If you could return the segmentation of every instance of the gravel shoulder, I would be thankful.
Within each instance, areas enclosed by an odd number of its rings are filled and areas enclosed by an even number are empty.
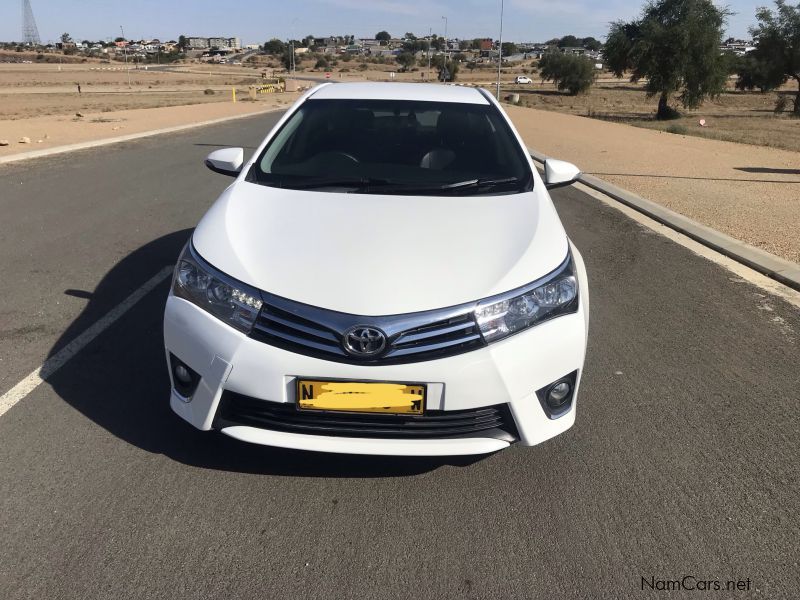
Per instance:
[[[574,162],[585,172],[599,177],[747,243],[794,262],[800,262],[800,161],[800,153],[770,148],[671,134],[542,110],[504,106],[528,146],[553,157]]]

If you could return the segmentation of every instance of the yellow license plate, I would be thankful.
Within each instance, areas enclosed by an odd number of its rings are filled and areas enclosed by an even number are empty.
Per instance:
[[[366,413],[403,414],[420,415],[424,413],[426,390],[424,385],[414,384],[349,382],[297,379],[297,405],[300,410],[309,410]]]

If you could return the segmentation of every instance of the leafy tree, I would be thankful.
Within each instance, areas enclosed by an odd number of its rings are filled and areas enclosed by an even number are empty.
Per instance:
[[[435,34],[433,34],[431,38],[430,43],[431,47],[436,50],[439,51],[443,50],[444,46],[444,38],[440,37]]]
[[[775,0],[776,8],[775,12],[767,8],[758,8],[756,15],[759,24],[751,30],[757,49],[751,53],[756,65],[762,66],[756,75],[770,89],[775,89],[792,77],[798,84],[798,90],[794,101],[793,114],[800,118],[800,3],[796,6],[791,6],[784,0]]]
[[[517,47],[515,43],[509,42],[503,42],[502,47],[502,54],[504,57],[513,55],[517,53]]]
[[[328,60],[324,57],[319,57],[321,58],[318,58],[315,64],[315,68],[318,69],[327,69],[329,66]]]
[[[629,70],[632,83],[646,78],[645,89],[649,97],[659,96],[657,119],[673,118],[676,113],[669,106],[670,97],[676,93],[684,108],[696,108],[707,98],[716,97],[722,92],[727,78],[726,59],[720,55],[719,48],[728,11],[716,7],[711,0],[655,0],[645,5],[641,19],[637,21],[612,23],[604,51],[608,66],[617,77],[622,77]]]
[[[577,47],[581,45],[579,40],[576,36],[572,35],[568,35],[559,39],[557,43],[558,47],[562,48],[567,47]]]
[[[581,40],[581,46],[591,51],[599,51],[602,47],[602,43],[598,40],[593,37],[588,37]]]
[[[292,47],[288,45],[284,45],[284,49],[281,55],[281,62],[286,70],[290,72],[294,64],[294,60],[293,51]]]
[[[403,51],[414,53],[422,51],[428,51],[429,42],[425,40],[415,39],[404,42],[403,47]]]
[[[381,31],[376,34],[374,39],[380,41],[384,46],[383,42],[388,42],[391,38],[391,36],[387,31],[383,30],[385,31]]]
[[[432,66],[436,68],[438,72],[438,77],[440,81],[447,81],[451,82],[456,80],[459,69],[459,63],[453,59],[447,60],[445,56],[440,54],[432,57]]]
[[[263,47],[265,53],[272,55],[281,55],[285,53],[286,49],[286,45],[281,39],[273,38],[265,43]]]
[[[117,37],[113,40],[116,42],[123,42],[127,40],[123,37]]]
[[[410,32],[406,32],[404,36],[405,41],[406,40],[413,41],[417,39],[417,38],[414,34]]]
[[[541,59],[539,65],[540,75],[543,81],[553,81],[559,91],[567,91],[571,96],[587,92],[596,79],[596,73],[593,62],[586,57],[558,52],[547,52]]]
[[[758,89],[762,92],[767,92],[775,89],[780,86],[783,81],[783,73],[779,66],[774,63],[765,61],[755,56],[752,53],[738,58],[734,65],[737,76],[736,88],[740,90],[750,90]]]
[[[406,71],[411,68],[415,64],[416,60],[415,55],[409,52],[403,52],[396,57],[396,62],[402,67],[402,71]]]
[[[188,41],[185,35],[180,35],[178,39],[177,46],[181,52],[184,52],[188,46]]]
[[[482,40],[480,38],[476,38],[470,41],[470,49],[475,50],[480,50]]]
[[[470,48],[472,43],[468,40],[463,40],[459,41],[459,49],[463,51],[471,49]]]
[[[62,33],[60,37],[61,42],[65,44],[73,41],[69,33]]]

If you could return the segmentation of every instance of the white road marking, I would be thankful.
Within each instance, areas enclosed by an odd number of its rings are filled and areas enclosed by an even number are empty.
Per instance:
[[[146,295],[172,274],[173,267],[165,267],[108,313],[84,331],[35,370],[0,397],[0,417],[56,372],[73,357],[136,304]]]
[[[723,267],[745,281],[755,285],[765,291],[781,298],[796,307],[800,308],[800,292],[782,284],[702,244],[611,198],[583,184],[578,183],[573,186],[588,195],[621,212],[633,220],[657,233],[666,237],[685,247],[694,253],[711,261]]]

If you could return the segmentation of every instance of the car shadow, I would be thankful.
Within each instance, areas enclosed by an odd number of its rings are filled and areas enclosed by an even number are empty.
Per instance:
[[[198,431],[175,415],[169,407],[170,386],[164,354],[162,320],[171,277],[165,277],[157,287],[146,295],[56,372],[47,379],[53,390],[66,402],[88,418],[120,439],[149,452],[161,454],[181,463],[201,468],[261,474],[314,477],[376,478],[410,476],[430,471],[444,465],[466,466],[484,458],[446,459],[362,456],[314,453],[281,449],[242,443],[219,433]],[[50,351],[50,357],[116,307],[140,286],[175,261],[192,230],[187,229],[172,233],[147,244],[128,255],[109,271],[92,292],[72,289],[63,290],[64,294],[89,299],[85,309],[66,330]]]

